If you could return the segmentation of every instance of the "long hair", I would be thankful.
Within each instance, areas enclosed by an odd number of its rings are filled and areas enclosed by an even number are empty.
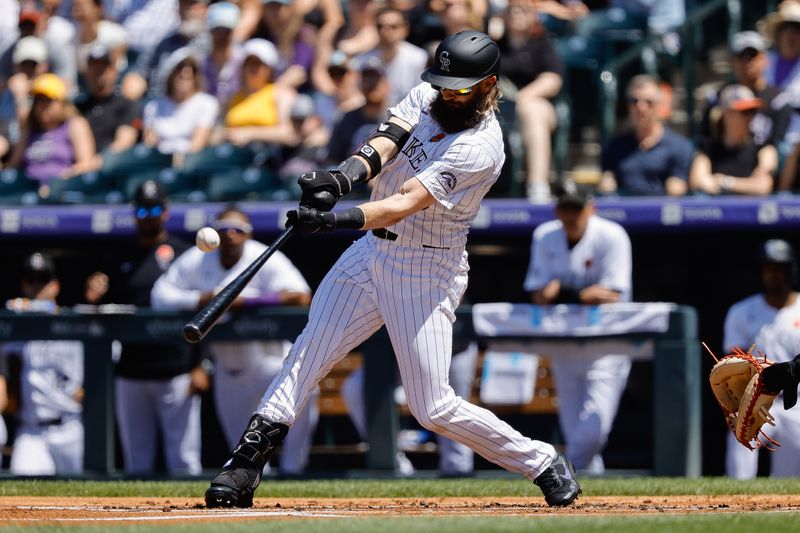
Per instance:
[[[482,115],[491,111],[495,112],[499,112],[499,102],[502,96],[502,92],[499,86],[499,82],[495,84],[489,92],[484,98],[479,109],[479,111]]]

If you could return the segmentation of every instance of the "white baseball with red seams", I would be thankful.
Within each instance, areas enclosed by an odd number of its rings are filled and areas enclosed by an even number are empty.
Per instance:
[[[220,238],[218,233],[212,227],[204,227],[197,231],[195,242],[198,248],[204,252],[209,252],[217,248],[220,243]]]
[[[453,314],[466,288],[468,267],[465,247],[469,226],[479,209],[482,198],[497,179],[504,161],[502,131],[493,113],[488,114],[474,128],[446,135],[427,110],[437,93],[428,83],[420,84],[390,113],[415,127],[406,143],[376,178],[371,199],[376,201],[398,193],[406,180],[416,177],[437,202],[386,229],[398,235],[395,240],[380,239],[368,233],[348,248],[324,278],[312,301],[308,324],[294,344],[279,376],[267,390],[257,412],[272,422],[291,425],[313,389],[338,361],[385,324],[390,337],[411,412],[424,427],[464,444],[505,469],[522,474],[532,480],[552,464],[557,452],[551,445],[524,436],[489,411],[475,406],[455,394],[447,379],[451,359]]]

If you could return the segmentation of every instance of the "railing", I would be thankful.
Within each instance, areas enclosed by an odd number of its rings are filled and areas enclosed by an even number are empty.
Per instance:
[[[85,470],[106,475],[114,471],[114,420],[111,346],[112,340],[147,342],[182,342],[182,328],[191,313],[170,313],[141,310],[133,314],[79,314],[67,311],[57,315],[22,314],[0,311],[0,341],[43,339],[82,340],[85,347],[84,403],[83,418],[85,426]],[[696,312],[692,308],[678,306],[669,316],[669,329],[664,333],[646,334],[654,343],[654,420],[654,475],[700,476],[700,366]],[[365,386],[369,448],[366,454],[367,469],[395,469],[396,435],[398,416],[393,394],[395,369],[393,361],[384,355],[392,352],[386,332],[383,328],[358,349],[363,354],[366,375]],[[240,313],[217,325],[208,336],[208,340],[294,339],[305,325],[307,311],[301,308],[259,309]],[[474,338],[471,307],[459,308],[453,336]],[[619,335],[624,338],[642,338],[641,334]]]
[[[695,67],[697,30],[700,23],[724,8],[729,18],[728,35],[730,39],[741,28],[741,0],[710,0],[697,7],[698,0],[686,0],[686,19],[681,27],[677,29],[681,37],[682,52],[682,66],[686,96],[686,108],[689,124],[689,137],[694,138],[696,131],[696,125],[693,119],[694,111]],[[640,59],[645,51],[654,49],[661,37],[651,35],[617,55],[607,63],[601,66],[599,78],[601,85],[601,133],[604,141],[609,140],[614,131],[616,119],[616,106],[619,91],[618,82],[619,72],[629,64]]]

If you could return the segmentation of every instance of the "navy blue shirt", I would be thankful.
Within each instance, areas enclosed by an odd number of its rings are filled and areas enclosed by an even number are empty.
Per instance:
[[[644,152],[640,149],[638,140],[632,131],[613,138],[603,151],[602,158],[602,170],[612,172],[617,182],[618,191],[623,194],[642,195],[666,195],[665,183],[668,177],[676,177],[688,181],[690,167],[694,152],[694,148],[689,140],[665,127],[663,137],[652,147]]]

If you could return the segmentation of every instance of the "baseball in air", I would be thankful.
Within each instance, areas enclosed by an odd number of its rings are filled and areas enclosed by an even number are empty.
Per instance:
[[[203,227],[196,233],[196,244],[199,249],[204,252],[209,252],[217,248],[220,243],[220,238],[216,230],[210,227]]]

